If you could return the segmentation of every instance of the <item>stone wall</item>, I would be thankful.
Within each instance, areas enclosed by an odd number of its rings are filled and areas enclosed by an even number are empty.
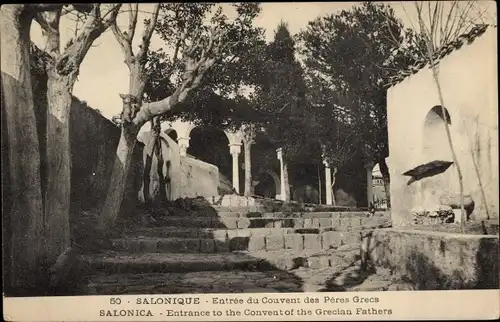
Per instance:
[[[366,232],[362,239],[362,250],[364,257],[378,265],[389,268],[397,275],[414,285],[416,289],[425,290],[466,289],[499,289],[499,237],[494,235],[468,235],[440,232],[400,230],[389,228]]]
[[[482,197],[476,167],[486,194],[487,206],[492,217],[498,218],[498,113],[496,28],[489,28],[485,33],[474,41],[451,53],[439,61],[440,80],[447,111],[451,120],[450,129],[463,177],[465,194],[471,195],[476,207],[471,217],[484,218],[486,214],[486,207]],[[432,111],[433,107],[441,105],[431,69],[425,67],[417,73],[408,77],[395,86],[389,89],[387,94],[389,154],[393,226],[403,226],[411,223],[411,209],[441,202],[447,195],[455,196],[459,194],[458,178],[454,164],[443,173],[407,185],[410,178],[402,174],[417,166],[434,160],[453,161],[446,136],[444,121],[439,117],[440,109]]]
[[[159,178],[160,172],[165,179],[165,196],[167,200],[174,200],[183,196],[181,189],[181,180],[180,154],[178,145],[167,134],[161,133],[161,148],[163,160],[163,164],[159,165],[157,157],[153,150],[153,144],[151,132],[147,132],[141,132],[138,136],[138,140],[142,142],[145,146],[143,154],[143,162],[148,172],[143,174],[141,189],[139,191],[139,199],[142,203],[145,200],[144,195],[148,196],[149,198],[158,196],[157,192],[160,188]],[[158,166],[161,166],[161,171],[159,172]]]
[[[99,209],[105,198],[111,177],[117,147],[121,131],[118,127],[95,110],[83,104],[75,98],[72,103],[70,117],[70,135],[72,160],[71,179],[72,188],[71,192],[72,212],[76,213],[80,210]],[[123,208],[125,209],[134,205],[137,200],[137,192],[140,188],[143,165],[142,158],[142,151],[144,147],[143,143],[137,142],[133,157],[129,179],[126,187]]]
[[[165,186],[167,200],[173,200],[186,197],[209,196],[218,196],[219,172],[217,166],[195,159],[191,156],[181,157],[178,144],[167,135],[162,133],[161,147],[164,161],[161,172],[166,180]],[[141,188],[139,190],[139,200],[144,203],[144,194],[152,196],[158,191],[159,187],[158,160],[153,152],[152,154],[153,144],[150,131],[139,133],[138,140],[145,145],[143,156],[143,163],[148,170],[149,168],[149,174],[144,174]]]
[[[189,157],[180,157],[180,188],[183,197],[212,196],[218,196],[219,176],[219,172],[217,166],[205,162]]]

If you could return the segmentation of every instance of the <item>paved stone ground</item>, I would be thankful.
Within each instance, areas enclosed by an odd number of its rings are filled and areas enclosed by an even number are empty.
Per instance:
[[[272,270],[264,271],[250,270],[202,271],[186,272],[134,273],[110,274],[100,273],[92,275],[83,291],[85,295],[142,294],[214,293],[305,292],[381,291],[413,289],[411,285],[399,281],[387,270],[379,268],[360,269],[361,262],[355,255],[359,252],[355,249],[337,252],[336,258],[329,257],[332,265],[328,267],[310,267],[306,260],[301,267],[290,270]],[[266,256],[277,255],[270,253]]]
[[[281,271],[254,272],[236,270],[216,272],[212,271],[181,273],[157,273],[98,275],[94,275],[83,291],[88,295],[105,294],[109,295],[120,294],[169,294],[192,293],[264,293],[287,292],[342,292],[399,290],[412,289],[411,285],[395,281],[389,271],[380,268],[372,272],[363,272],[357,264],[339,271],[335,268],[317,269],[300,268],[289,272]]]
[[[301,280],[294,275],[283,271],[252,272],[236,270],[234,271],[212,271],[181,273],[126,274],[104,275],[94,275],[86,289],[86,294],[167,294],[190,293],[228,293],[257,292],[301,292]]]

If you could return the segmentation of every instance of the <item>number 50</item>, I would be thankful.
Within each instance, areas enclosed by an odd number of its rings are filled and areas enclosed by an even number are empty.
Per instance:
[[[110,304],[114,305],[113,304],[119,305],[120,303],[121,305],[121,299],[119,298],[110,298]]]

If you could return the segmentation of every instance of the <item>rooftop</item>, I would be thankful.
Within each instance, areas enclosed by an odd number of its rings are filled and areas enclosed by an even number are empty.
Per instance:
[[[474,27],[467,33],[461,35],[455,40],[444,46],[433,55],[433,59],[435,63],[439,63],[439,61],[453,52],[460,49],[463,45],[467,44],[471,44],[475,40],[485,33],[488,28],[495,28],[496,30],[496,25],[492,25],[482,24]],[[426,57],[418,62],[414,65],[404,70],[399,71],[397,74],[389,78],[389,81],[386,85],[387,89],[401,82],[406,78],[414,74],[415,74],[429,64],[429,59]]]

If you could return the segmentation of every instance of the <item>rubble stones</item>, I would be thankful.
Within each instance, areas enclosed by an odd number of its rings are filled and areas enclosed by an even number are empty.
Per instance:
[[[427,208],[415,208],[411,210],[413,218],[415,224],[424,224],[422,225],[431,224],[440,224],[453,223],[454,221],[455,215],[452,208],[450,206],[442,205],[438,205],[433,207]]]

